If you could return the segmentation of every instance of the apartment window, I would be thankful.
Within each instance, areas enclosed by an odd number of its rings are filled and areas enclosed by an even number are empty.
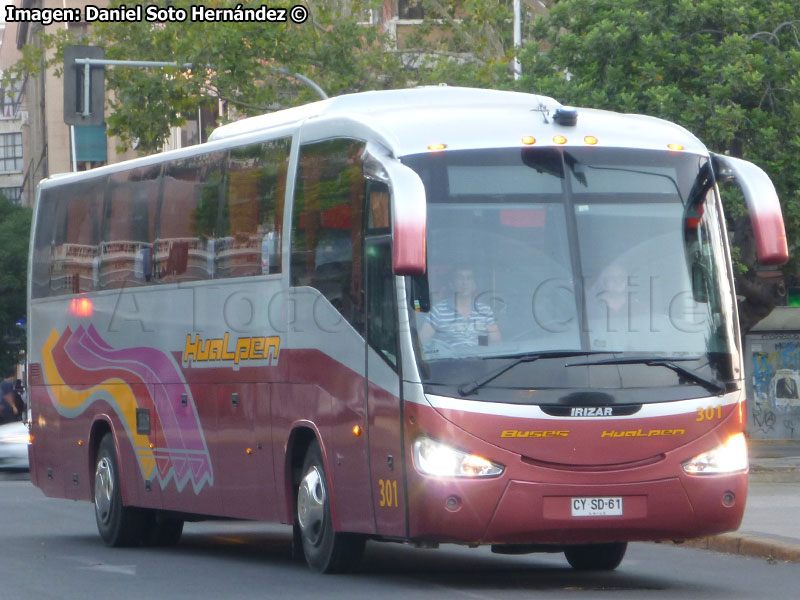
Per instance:
[[[17,118],[20,110],[22,82],[16,81],[11,87],[0,90],[0,118]]]
[[[398,0],[398,17],[401,19],[420,19],[424,18],[424,9],[421,0]]]
[[[0,187],[0,194],[12,202],[12,203],[19,204],[21,200],[22,194],[22,187]]]
[[[1,160],[0,171],[11,172],[22,171],[23,162],[22,155],[22,138],[21,133],[10,133],[6,134],[0,134],[0,162]]]

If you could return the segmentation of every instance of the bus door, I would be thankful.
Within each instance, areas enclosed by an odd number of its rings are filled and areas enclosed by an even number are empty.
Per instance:
[[[370,462],[377,534],[404,537],[406,533],[406,505],[405,500],[399,363],[397,332],[397,315],[395,278],[392,272],[392,249],[389,216],[389,192],[387,184],[370,180],[367,185],[365,253],[367,346],[368,412]]]

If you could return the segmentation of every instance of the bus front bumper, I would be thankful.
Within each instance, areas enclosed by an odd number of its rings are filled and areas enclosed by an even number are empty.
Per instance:
[[[495,544],[551,544],[556,545],[620,541],[681,540],[735,530],[740,525],[746,501],[747,472],[726,475],[698,476],[683,475],[639,482],[577,485],[504,479],[467,481],[418,479],[410,498],[410,538],[440,542]],[[621,514],[600,516],[576,515],[573,509],[576,499],[621,498]]]

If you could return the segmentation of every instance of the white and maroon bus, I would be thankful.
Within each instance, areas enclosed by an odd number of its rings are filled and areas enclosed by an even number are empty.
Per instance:
[[[40,185],[30,252],[28,336],[32,480],[49,496],[93,501],[100,535],[111,546],[177,543],[185,521],[219,517],[292,523],[296,545],[315,571],[344,571],[360,557],[366,540],[489,545],[498,553],[563,551],[576,569],[614,569],[632,540],[687,539],[738,528],[747,490],[743,364],[727,236],[716,181],[735,177],[744,189],[762,264],[781,264],[788,254],[779,202],[768,176],[749,162],[712,154],[684,128],[654,118],[564,107],[551,98],[511,92],[434,87],[347,95],[222,126],[206,144],[48,180]]]

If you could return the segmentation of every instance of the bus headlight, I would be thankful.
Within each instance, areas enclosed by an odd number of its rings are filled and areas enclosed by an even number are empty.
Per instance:
[[[418,470],[424,474],[443,477],[496,477],[503,473],[504,467],[489,461],[479,456],[463,452],[423,436],[415,441],[413,447],[413,455],[415,464]]]
[[[747,444],[743,433],[738,433],[730,437],[721,445],[711,450],[701,454],[682,464],[684,471],[689,474],[714,474],[729,473],[746,470],[748,466]]]

